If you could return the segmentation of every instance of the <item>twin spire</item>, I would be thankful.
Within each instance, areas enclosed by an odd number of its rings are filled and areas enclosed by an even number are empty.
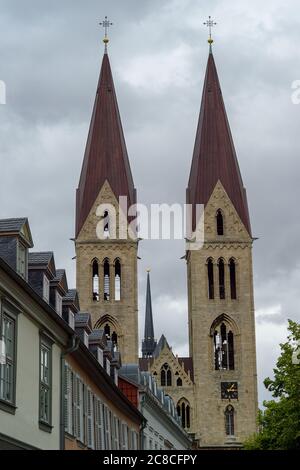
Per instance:
[[[107,49],[108,39],[108,28],[113,24],[106,18],[101,24],[105,30],[104,44],[105,48],[87,142],[79,184],[77,191],[76,212],[76,238],[77,238],[95,202],[103,185],[107,179],[117,199],[121,196],[128,196],[128,207],[136,203],[136,194],[128,156]],[[208,21],[204,23],[209,29],[209,41],[210,53],[208,59],[199,120],[187,192],[187,203],[193,205],[193,225],[195,229],[195,214],[197,203],[206,205],[218,181],[221,182],[250,236],[251,232],[246,193],[241,175],[223,99],[215,63],[211,48],[213,42],[211,30],[216,23],[209,17]]]

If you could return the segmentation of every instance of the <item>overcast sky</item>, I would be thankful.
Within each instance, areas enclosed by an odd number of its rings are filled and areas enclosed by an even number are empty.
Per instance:
[[[299,321],[300,261],[299,243],[300,233],[299,203],[300,196],[299,127],[300,105],[291,104],[292,82],[300,77],[300,23],[298,0],[214,0],[50,0],[0,0],[0,77],[7,85],[7,105],[0,105],[0,218],[29,216],[36,250],[54,250],[58,268],[67,268],[70,288],[75,284],[74,246],[69,240],[74,234],[75,191],[79,177],[103,51],[102,38],[103,32],[98,24],[107,14],[113,23],[109,52],[132,170],[140,202],[184,202],[193,148],[207,57],[207,30],[202,24],[210,14],[216,20],[214,53],[229,119],[247,192],[254,236],[259,237],[254,246],[254,262],[257,344],[260,400],[268,396],[262,385],[262,379],[271,373],[280,349],[278,345],[286,336],[287,318]],[[175,352],[187,355],[187,304],[185,263],[180,259],[184,252],[184,242],[146,241],[140,244],[139,285],[140,333],[143,329],[146,268],[151,267],[153,302],[156,337],[165,333]]]

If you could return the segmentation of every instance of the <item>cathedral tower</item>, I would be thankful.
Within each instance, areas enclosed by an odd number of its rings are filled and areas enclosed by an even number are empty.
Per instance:
[[[194,401],[194,411],[196,427],[196,436],[200,441],[200,445],[207,447],[230,445],[237,445],[256,430],[257,406],[257,389],[252,254],[252,239],[246,193],[242,180],[225,108],[213,54],[210,46],[200,114],[189,181],[187,191],[187,203],[193,206],[193,229],[196,229],[196,204],[204,204],[204,245],[201,249],[187,250],[187,265],[189,322],[189,339],[190,355],[193,359],[195,396]]]
[[[135,236],[128,237],[127,229],[132,219],[119,203],[119,198],[126,195],[128,208],[136,203],[136,193],[130,167],[107,50],[106,46],[103,59],[90,126],[86,148],[76,199],[76,238],[77,288],[79,292],[81,309],[91,311],[94,328],[104,328],[107,335],[120,347],[123,363],[138,363],[137,266],[137,256],[138,242]],[[125,236],[120,234],[121,219],[126,227]]]
[[[150,276],[150,271],[148,271],[147,278],[146,306],[145,316],[145,320],[144,339],[142,343],[142,354],[143,358],[147,358],[152,357],[155,349],[157,345],[154,335],[154,326],[153,322],[152,303],[151,295]]]

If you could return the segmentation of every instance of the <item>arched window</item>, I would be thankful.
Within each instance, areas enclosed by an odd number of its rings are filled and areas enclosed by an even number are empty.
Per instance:
[[[190,405],[188,401],[186,399],[183,398],[178,402],[177,407],[177,413],[178,415],[181,419],[182,427],[186,429],[189,429],[190,427]]]
[[[97,260],[94,260],[92,267],[92,289],[93,301],[99,301],[100,297],[99,282],[99,265]]]
[[[207,263],[207,267],[208,283],[208,298],[210,299],[214,299],[214,271],[213,260],[210,258]]]
[[[234,370],[234,337],[233,333],[227,326],[225,322],[221,322],[215,329],[213,337],[214,343],[214,356],[215,370]]]
[[[224,221],[222,211],[219,209],[217,212],[216,217],[217,231],[217,235],[221,236],[224,235]]]
[[[234,259],[230,259],[229,264],[230,281],[231,295],[231,299],[235,299],[237,298],[236,283],[236,264]]]
[[[111,337],[111,339],[114,345],[116,346],[118,343],[118,336],[116,332],[114,331]]]
[[[161,386],[172,386],[172,375],[171,370],[168,364],[166,363],[162,366],[161,371]]]
[[[115,262],[115,301],[120,301],[121,299],[121,264],[119,260],[117,259]]]
[[[177,386],[181,387],[182,385],[182,379],[179,377],[177,380]]]
[[[110,339],[110,325],[108,324],[106,324],[104,328],[104,332],[107,339]]]
[[[109,215],[108,211],[105,211],[103,217],[104,236],[104,238],[109,238]]]
[[[109,301],[110,299],[110,268],[109,261],[107,258],[104,262],[103,268],[104,270],[104,299],[105,301]]]
[[[221,258],[218,263],[219,275],[219,293],[220,299],[225,299],[225,275],[224,260]]]
[[[232,405],[228,405],[225,411],[225,431],[227,436],[234,436],[234,409]]]

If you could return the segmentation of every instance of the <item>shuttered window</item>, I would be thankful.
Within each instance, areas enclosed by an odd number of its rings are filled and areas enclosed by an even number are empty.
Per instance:
[[[94,397],[90,389],[89,391],[89,388],[87,392],[88,406],[87,426],[88,446],[89,448],[94,449],[95,447],[95,439],[94,418]]]

